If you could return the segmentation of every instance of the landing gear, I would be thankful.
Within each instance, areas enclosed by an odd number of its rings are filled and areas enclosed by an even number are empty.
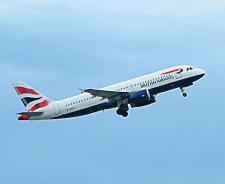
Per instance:
[[[187,97],[187,93],[183,93],[183,97]]]
[[[185,91],[183,87],[180,88],[183,95],[183,97],[187,97],[187,93],[185,93]]]
[[[119,115],[122,115],[123,112],[122,109],[119,109],[115,112]]]
[[[122,116],[123,117],[128,117],[128,112],[122,109],[118,109],[116,112],[117,114]]]
[[[126,111],[122,113],[123,118],[124,117],[128,117],[128,111],[127,113]]]
[[[118,108],[116,112],[117,114],[123,117],[127,117],[128,115],[129,108],[128,105],[128,100],[126,99],[124,100],[118,100],[117,103]]]

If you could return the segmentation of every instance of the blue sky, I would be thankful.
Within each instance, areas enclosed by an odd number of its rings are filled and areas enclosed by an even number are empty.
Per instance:
[[[193,0],[186,1],[170,0],[151,1],[141,0],[137,1],[99,0],[79,0],[75,2],[71,0],[58,1],[48,0],[0,0],[0,80],[1,92],[0,99],[2,106],[1,110],[0,135],[0,183],[8,184],[23,183],[53,183],[57,184],[66,183],[113,183],[158,183],[187,184],[212,183],[221,184],[225,182],[225,132],[225,110],[224,106],[225,98],[224,76],[225,66],[225,1],[201,0],[197,2]],[[203,80],[187,90],[189,94],[187,100],[182,97],[179,90],[157,96],[157,104],[139,109],[131,109],[129,118],[123,119],[115,115],[115,110],[109,111],[71,120],[36,122],[17,122],[16,113],[25,110],[12,88],[12,83],[18,80],[23,80],[46,95],[54,99],[60,99],[74,95],[79,94],[78,88],[100,87],[117,82],[179,64],[192,64],[205,70],[207,74]]]

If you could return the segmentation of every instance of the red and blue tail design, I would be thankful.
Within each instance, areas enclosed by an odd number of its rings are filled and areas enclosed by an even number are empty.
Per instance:
[[[22,102],[26,108],[28,112],[35,112],[37,110],[45,107],[48,106],[51,100],[49,99],[45,96],[40,93],[36,90],[31,87],[25,83],[23,82],[18,82],[14,84],[14,87]]]

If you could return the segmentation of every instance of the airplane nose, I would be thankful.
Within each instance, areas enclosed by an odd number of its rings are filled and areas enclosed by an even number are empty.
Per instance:
[[[201,77],[201,78],[205,75],[205,71],[202,69],[198,69],[198,75],[202,76]]]
[[[200,73],[204,76],[205,75],[205,71],[202,69],[200,69]]]

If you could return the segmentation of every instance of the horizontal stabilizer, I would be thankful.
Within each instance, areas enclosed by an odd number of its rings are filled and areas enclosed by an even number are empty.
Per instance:
[[[31,117],[35,116],[39,116],[43,114],[45,112],[20,112],[22,113],[18,113],[18,115],[25,115]]]

